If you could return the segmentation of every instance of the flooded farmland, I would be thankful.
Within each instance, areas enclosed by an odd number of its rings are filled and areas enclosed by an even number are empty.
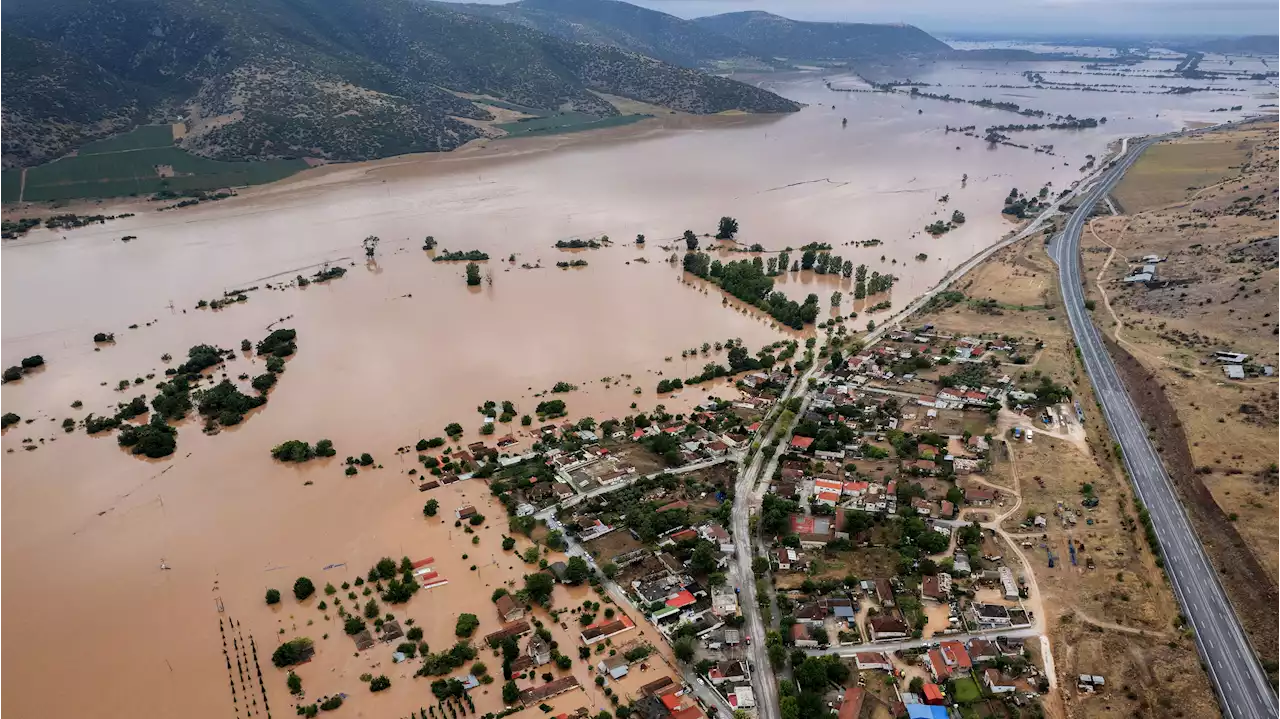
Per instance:
[[[305,574],[319,586],[354,580],[381,556],[427,558],[449,584],[421,592],[407,606],[383,609],[414,620],[434,652],[451,644],[458,612],[477,613],[481,636],[499,628],[489,594],[529,570],[499,546],[506,519],[480,480],[435,489],[443,520],[425,520],[413,477],[414,455],[394,452],[457,421],[475,442],[484,400],[510,400],[525,414],[556,381],[579,386],[564,395],[570,418],[621,416],[662,403],[679,412],[708,395],[735,392],[723,382],[660,398],[653,390],[661,377],[695,375],[709,358],[682,359],[682,350],[737,337],[751,350],[791,335],[667,263],[685,229],[712,233],[721,214],[738,218],[740,243],[776,250],[820,241],[851,262],[900,278],[888,298],[899,308],[1015,226],[999,213],[1009,189],[1068,188],[1086,161],[1123,136],[1233,119],[1275,101],[1273,85],[1237,83],[1179,96],[1057,91],[1023,87],[1022,71],[1081,72],[1079,63],[936,65],[911,74],[934,92],[1006,101],[1059,114],[1109,117],[1106,126],[1085,130],[1020,132],[1017,142],[1054,145],[1053,154],[999,146],[943,129],[1023,121],[1008,112],[892,94],[831,92],[818,74],[749,78],[809,106],[791,117],[654,120],[600,133],[490,143],[458,153],[321,168],[223,202],[159,214],[143,202],[114,208],[137,216],[83,229],[32,232],[3,246],[3,362],[41,353],[47,366],[2,389],[3,407],[27,420],[4,431],[3,545],[6,709],[15,716],[259,716],[258,708],[231,701],[218,621],[228,617],[258,647],[273,714],[291,716],[293,703],[269,656],[279,641],[305,635],[317,641],[317,658],[299,670],[309,697],[345,691],[357,716],[398,716],[433,702],[428,682],[390,663],[391,647],[381,646],[357,656],[336,615],[292,598],[293,579]],[[180,359],[193,344],[230,348],[263,337],[272,326],[298,330],[298,349],[264,406],[215,436],[205,435],[194,418],[178,424],[178,451],[163,461],[131,458],[109,437],[62,432],[61,420],[105,413],[160,380],[117,393],[118,381],[164,375],[166,352]],[[332,439],[340,457],[368,452],[383,466],[347,478],[337,457],[291,466],[272,461],[268,450],[286,439]],[[428,234],[444,249],[486,251],[485,283],[468,288],[459,263],[435,262],[420,247]],[[781,277],[777,287],[795,299],[842,290],[846,315],[853,295],[846,280],[804,272]],[[561,271],[556,240],[608,234],[613,246],[571,254],[589,266]],[[576,653],[576,632],[554,629],[593,707],[604,701]],[[453,526],[452,511],[472,503],[491,519],[472,536]],[[349,269],[331,283],[277,289],[327,263]],[[197,302],[256,285],[245,304],[196,310]],[[936,239],[922,229],[956,209],[968,222]],[[365,672],[390,676],[393,690],[372,696],[358,679]],[[226,372],[259,374],[262,360],[240,352]],[[475,699],[481,713],[501,707],[498,682]],[[1096,78],[1142,87],[1173,83],[1163,78]],[[366,263],[360,241],[370,234],[382,238],[375,259]],[[572,606],[587,597],[562,588],[556,605]],[[866,89],[861,79],[832,76],[834,87]],[[50,669],[75,646],[71,672]],[[275,608],[262,602],[271,587],[286,596]],[[114,332],[115,344],[93,344],[95,332]],[[720,251],[723,260],[751,255]]]

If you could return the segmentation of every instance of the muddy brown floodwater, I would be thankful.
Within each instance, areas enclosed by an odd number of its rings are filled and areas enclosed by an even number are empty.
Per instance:
[[[1011,228],[998,211],[1010,188],[1068,187],[1089,153],[1099,156],[1116,136],[1198,119],[1224,99],[1208,93],[1165,99],[1183,109],[1155,120],[1147,98],[1111,95],[1089,101],[1126,103],[1131,117],[1088,132],[1046,133],[1031,144],[1054,142],[1054,157],[944,134],[942,127],[1009,122],[1007,113],[887,95],[830,93],[813,74],[760,81],[811,106],[791,117],[652,121],[600,134],[499,142],[453,154],[321,168],[221,203],[162,213],[135,202],[136,217],[67,232],[36,231],[3,246],[3,359],[6,366],[39,352],[48,367],[2,389],[3,408],[32,421],[5,430],[3,441],[4,710],[10,716],[258,716],[262,711],[230,698],[218,619],[256,643],[273,715],[293,714],[282,672],[270,666],[270,653],[285,637],[310,636],[320,647],[315,661],[299,670],[309,697],[346,691],[355,716],[400,716],[433,702],[427,683],[392,665],[384,645],[356,657],[334,614],[292,599],[291,586],[303,574],[320,586],[352,580],[382,556],[429,558],[450,582],[390,611],[417,620],[434,650],[448,646],[457,613],[469,610],[481,617],[480,635],[496,630],[491,589],[527,571],[498,545],[505,521],[478,480],[436,489],[445,518],[462,502],[482,503],[491,519],[477,546],[449,521],[426,521],[409,471],[416,455],[393,452],[457,420],[474,442],[484,400],[512,400],[523,414],[558,380],[581,386],[565,396],[572,418],[619,416],[663,402],[673,411],[733,390],[722,383],[657,398],[658,374],[694,375],[709,358],[681,360],[681,350],[736,336],[751,349],[787,336],[765,318],[727,306],[716,289],[684,279],[660,248],[688,229],[712,233],[721,214],[739,218],[742,241],[773,249],[825,241],[846,259],[901,278],[889,297],[898,308]],[[180,424],[177,453],[161,461],[126,456],[112,438],[62,433],[61,420],[111,412],[115,403],[153,388],[115,393],[118,380],[164,373],[160,357],[205,342],[228,348],[263,337],[273,324],[298,330],[298,348],[265,407],[218,436],[205,436],[194,418]],[[288,467],[269,459],[271,446],[293,439],[333,439],[339,458],[368,451],[385,467],[345,478],[337,458]],[[251,292],[247,303],[216,311],[193,309],[226,290],[286,281],[327,262],[348,266],[348,276],[325,285]],[[468,289],[460,264],[434,263],[419,247],[430,234],[442,249],[486,251],[492,283]],[[778,284],[795,299],[842,289],[846,315],[853,297],[847,282],[800,273]],[[556,270],[558,238],[602,235],[615,239],[614,247],[572,254],[588,268]],[[556,635],[587,690],[581,703],[604,706],[576,651],[576,631]],[[925,79],[944,87],[1018,69],[943,68]],[[959,209],[966,225],[935,240],[922,227]],[[1042,93],[1020,103],[1068,112],[1068,93]],[[367,671],[392,677],[392,690],[372,696],[357,677]],[[227,366],[230,375],[261,373],[261,362],[243,353]],[[359,241],[370,233],[383,238],[375,262],[365,263]],[[481,713],[501,706],[496,683],[475,699]],[[114,332],[118,342],[94,350],[94,332]],[[262,602],[268,587],[286,596],[274,610]],[[849,244],[876,238],[884,244],[870,249]],[[638,232],[649,238],[644,249],[629,244]],[[501,664],[485,651],[481,656],[495,673]]]

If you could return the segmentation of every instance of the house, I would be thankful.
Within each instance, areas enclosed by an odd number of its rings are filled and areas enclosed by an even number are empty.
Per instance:
[[[1000,671],[994,668],[987,668],[983,674],[983,682],[991,693],[996,694],[1010,693],[1016,690],[1013,680],[1002,675]]]
[[[941,603],[949,602],[951,595],[951,576],[946,573],[940,573],[936,575],[927,575],[923,577],[920,587],[920,594],[923,599],[930,600]]]
[[[510,637],[518,637],[530,632],[531,628],[530,624],[524,619],[504,625],[502,629],[487,635],[484,640],[487,645],[495,647],[504,640]]]
[[[882,607],[890,608],[895,606],[894,601],[894,593],[891,585],[887,579],[874,579],[874,588],[877,600]]]
[[[964,498],[966,503],[975,506],[987,506],[993,503],[996,497],[995,490],[977,487],[972,487],[964,490]]]
[[[967,675],[972,670],[973,662],[963,643],[952,640],[942,642],[939,651],[951,675]]]
[[[955,515],[955,507],[953,503],[947,500],[942,500],[940,503],[940,510],[939,514],[940,518],[949,519],[953,518]]]
[[[923,663],[936,681],[945,682],[950,676],[950,672],[939,649],[929,649],[923,659]]]
[[[731,535],[722,525],[713,522],[703,526],[699,532],[707,539],[718,545],[720,551],[730,553],[734,551],[733,541]]]
[[[736,688],[729,698],[731,704],[735,709],[742,708],[750,708],[755,706],[755,701],[753,691],[749,685],[744,685]]]
[[[798,622],[791,627],[791,637],[794,645],[798,648],[816,648],[818,643],[811,635],[808,626],[802,622]]]
[[[847,481],[843,483],[842,490],[843,494],[853,497],[860,497],[866,494],[871,484],[865,481]]]
[[[470,505],[465,505],[455,510],[455,517],[460,520],[469,518],[476,515],[478,512],[474,506]]]
[[[777,552],[778,569],[785,571],[790,570],[793,564],[798,561],[798,556],[794,549],[788,548],[779,548]]]
[[[549,643],[539,635],[535,633],[530,638],[526,648],[526,655],[533,661],[534,665],[539,666],[545,665],[551,661],[551,648]]]
[[[581,640],[586,645],[590,645],[604,641],[612,637],[630,630],[634,628],[634,624],[629,618],[625,617],[605,622],[598,622],[587,627],[581,632]]]
[[[906,638],[909,634],[909,628],[902,620],[889,616],[881,615],[870,618],[867,623],[869,636],[873,642],[887,639]]]
[[[937,463],[926,459],[915,459],[904,464],[907,469],[919,474],[934,474],[937,470]]]
[[[996,638],[996,645],[994,651],[1005,656],[1018,656],[1022,655],[1025,649],[1025,640],[1020,638],[1001,636]],[[971,648],[971,655],[973,655],[975,661],[979,661],[972,647]],[[993,653],[989,659],[994,660],[996,655]]]
[[[515,601],[510,594],[504,594],[495,601],[495,605],[499,615],[500,619],[503,623],[509,623],[523,618],[525,614],[525,608]]]
[[[893,665],[887,654],[879,652],[860,652],[855,655],[855,663],[858,670],[877,670],[889,672],[893,672]]]
[[[674,595],[668,598],[665,602],[667,607],[682,608],[696,603],[696,599],[690,591],[682,589]]]
[[[564,482],[558,480],[551,484],[551,490],[556,499],[562,501],[574,496],[575,493],[571,486]]]
[[[721,457],[725,455],[729,449],[728,445],[722,441],[712,441],[703,448],[713,457]]]
[[[837,719],[856,719],[860,716],[865,694],[865,688],[858,686],[849,689],[840,705],[837,714]]]
[[[974,639],[969,642],[968,652],[971,662],[977,663],[994,661],[1000,654],[997,646],[990,641],[983,639]],[[1021,654],[1021,647],[1019,647],[1017,653]]]
[[[721,661],[711,668],[708,672],[708,677],[714,684],[718,685],[726,681],[735,682],[747,681],[747,672],[741,661]]]
[[[921,703],[917,702],[903,705],[899,705],[905,710],[905,715],[910,719],[950,719],[947,708],[943,706],[934,706]]]
[[[913,497],[911,504],[912,508],[920,515],[925,517],[930,516],[932,509],[930,502],[924,498],[918,497]]]
[[[946,698],[937,684],[931,683],[927,683],[923,685],[922,694],[926,704],[932,706],[943,706],[946,702]]]
[[[519,700],[522,704],[527,705],[541,702],[549,698],[571,690],[580,686],[579,680],[571,675],[522,691],[519,696]]]
[[[543,572],[551,574],[558,582],[563,583],[567,580],[567,564],[562,561],[558,561],[549,565]]]
[[[596,667],[598,672],[606,675],[615,680],[619,679],[628,674],[628,662],[626,658],[623,654],[617,654],[612,656],[606,657],[597,663]]]
[[[808,451],[815,439],[811,437],[793,436],[789,446],[794,450],[804,452]]]
[[[1002,584],[1005,600],[1015,600],[1019,598],[1020,594],[1019,588],[1011,569],[1002,565],[998,570],[1001,584]]]
[[[999,605],[974,603],[971,607],[975,621],[982,627],[991,627],[1010,626],[1011,620],[1007,607]]]
[[[843,487],[843,483],[840,480],[819,478],[814,481],[814,501],[826,504],[830,506],[834,506],[838,504],[840,500]]]
[[[1223,370],[1226,376],[1231,379],[1245,379],[1245,372],[1242,365],[1223,365]]]

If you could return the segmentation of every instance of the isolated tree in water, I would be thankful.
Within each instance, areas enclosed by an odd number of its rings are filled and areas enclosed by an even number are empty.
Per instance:
[[[478,286],[481,282],[481,276],[478,265],[473,262],[466,265],[466,280],[468,286]]]
[[[686,243],[688,251],[692,252],[698,250],[698,239],[692,230],[685,230],[683,234],[683,238]]]
[[[367,258],[372,259],[375,255],[377,246],[380,242],[380,238],[376,236],[370,235],[365,238],[362,242]]]
[[[719,222],[718,231],[716,235],[716,239],[725,240],[734,238],[738,230],[738,223],[733,217],[723,216]]]

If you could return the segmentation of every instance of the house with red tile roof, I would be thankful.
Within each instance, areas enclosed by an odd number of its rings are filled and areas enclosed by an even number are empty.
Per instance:
[[[808,451],[815,439],[811,437],[793,436],[790,442],[790,448],[800,451]]]
[[[860,652],[855,655],[855,661],[856,667],[860,670],[879,670],[889,672],[893,671],[893,666],[891,661],[887,654],[879,652]]]
[[[970,656],[963,643],[953,640],[941,642],[940,652],[952,675],[967,675],[972,670],[973,664]]]
[[[847,692],[837,712],[837,719],[856,719],[860,716],[864,699],[865,691],[863,687],[851,687]]]
[[[939,682],[944,682],[950,677],[950,673],[944,659],[938,649],[930,649],[926,655],[924,663],[934,679]]]
[[[936,706],[941,706],[946,704],[946,698],[937,684],[928,683],[923,686],[922,694],[926,704]]]
[[[964,490],[965,503],[980,506],[989,505],[996,499],[996,493],[994,490],[980,487],[971,487]]]

